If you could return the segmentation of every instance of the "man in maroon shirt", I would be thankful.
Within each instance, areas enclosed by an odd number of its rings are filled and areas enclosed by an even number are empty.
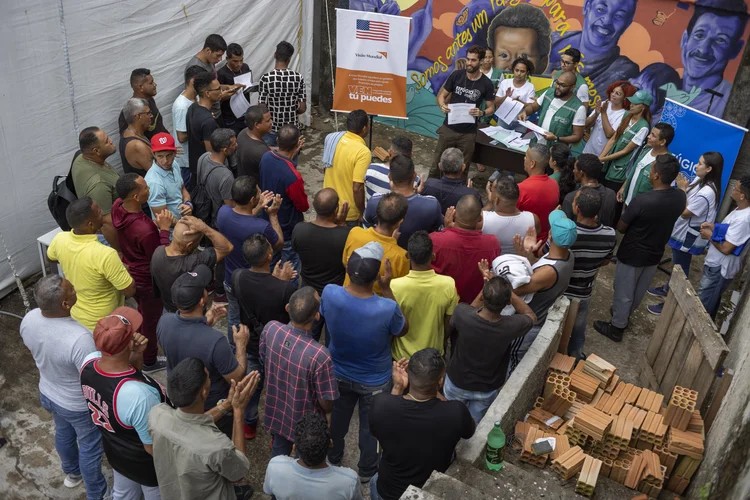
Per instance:
[[[160,298],[155,297],[150,269],[151,258],[156,248],[161,245],[168,245],[170,241],[170,228],[174,222],[174,217],[169,210],[164,210],[157,214],[156,224],[142,211],[142,205],[147,202],[149,195],[149,188],[143,177],[134,173],[129,173],[120,177],[115,186],[119,198],[114,202],[111,213],[113,225],[118,235],[123,262],[127,267],[136,284],[135,298],[138,304],[138,310],[143,317],[143,323],[139,332],[149,340],[144,356],[143,371],[147,373],[167,368],[166,362],[157,358],[158,347],[156,327],[162,312],[162,302]]]
[[[558,184],[545,173],[549,160],[549,149],[544,145],[536,144],[529,147],[524,157],[524,169],[530,177],[518,184],[519,196],[517,208],[522,211],[527,211],[536,215],[540,222],[540,230],[538,236],[538,241],[546,241],[550,230],[549,215],[558,205],[560,196]]]
[[[475,228],[482,217],[482,204],[474,195],[465,195],[460,199],[455,208],[451,207],[446,211],[445,220],[445,228],[439,232],[430,233],[434,248],[435,258],[432,263],[432,268],[439,274],[450,276],[454,279],[460,302],[472,302],[483,287],[484,279],[477,266],[480,260],[486,259],[490,262],[502,252],[498,240],[494,235],[484,234]]]

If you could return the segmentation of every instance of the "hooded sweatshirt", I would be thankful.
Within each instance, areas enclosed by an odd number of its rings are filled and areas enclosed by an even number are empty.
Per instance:
[[[148,291],[153,289],[150,267],[151,257],[158,246],[170,244],[170,230],[160,230],[150,218],[141,210],[135,213],[128,212],[124,207],[122,199],[117,199],[113,205],[111,213],[113,225],[117,232],[122,255],[122,261],[128,268],[129,273],[135,281],[137,289]]]

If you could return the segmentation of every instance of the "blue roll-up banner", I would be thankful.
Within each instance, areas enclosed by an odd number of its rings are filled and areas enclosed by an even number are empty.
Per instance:
[[[665,103],[660,121],[668,123],[675,128],[675,137],[668,149],[679,159],[683,175],[691,180],[695,177],[695,169],[702,154],[711,151],[721,152],[724,159],[724,165],[721,183],[722,197],[726,194],[726,189],[745,134],[749,130],[694,109],[667,98]]]

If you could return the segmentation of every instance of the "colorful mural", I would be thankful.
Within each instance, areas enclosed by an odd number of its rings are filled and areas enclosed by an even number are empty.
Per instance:
[[[434,101],[437,92],[453,70],[461,67],[467,49],[476,43],[494,50],[494,67],[506,70],[517,56],[526,55],[535,65],[537,74],[548,75],[560,67],[560,54],[571,46],[583,52],[579,70],[589,84],[589,102],[592,106],[606,98],[606,88],[614,81],[626,79],[638,87],[647,89],[656,97],[651,110],[655,119],[660,118],[665,97],[718,117],[723,115],[747,39],[748,7],[744,0],[349,0],[348,8],[412,17],[409,44],[407,86],[407,120],[380,120],[425,135],[434,136],[444,117]]]

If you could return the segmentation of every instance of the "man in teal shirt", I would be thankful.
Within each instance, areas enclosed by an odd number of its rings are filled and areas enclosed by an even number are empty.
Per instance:
[[[190,200],[190,194],[184,186],[180,170],[173,168],[176,151],[175,140],[170,134],[160,133],[151,138],[151,144],[154,161],[144,178],[150,189],[148,204],[153,218],[164,209],[171,211],[177,221],[182,215],[192,215],[192,204]]]

